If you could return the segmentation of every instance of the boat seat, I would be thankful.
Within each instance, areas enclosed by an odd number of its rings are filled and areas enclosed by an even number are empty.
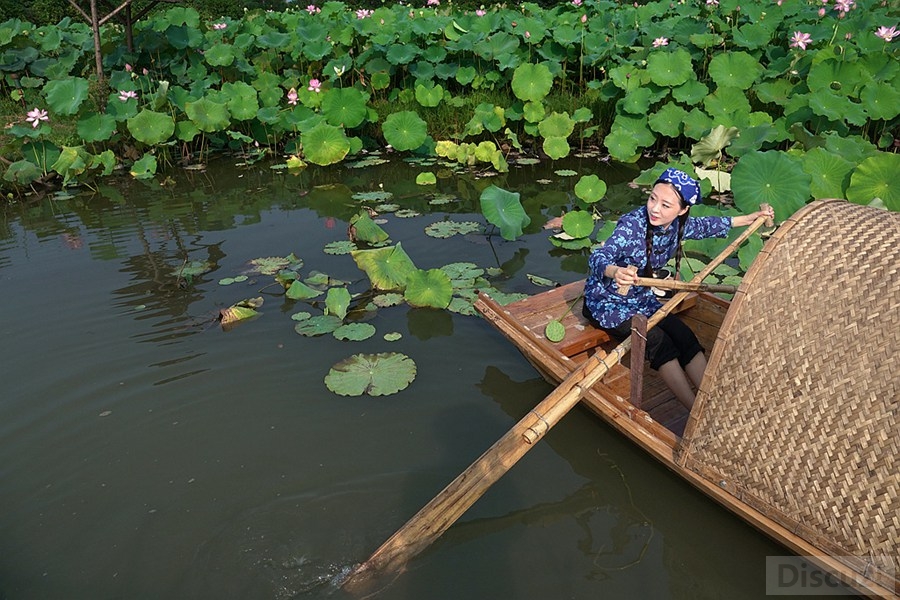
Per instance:
[[[601,329],[594,327],[581,313],[581,301],[579,300],[573,310],[561,320],[567,331],[564,340],[551,344],[567,357],[571,357],[610,341],[609,335]]]

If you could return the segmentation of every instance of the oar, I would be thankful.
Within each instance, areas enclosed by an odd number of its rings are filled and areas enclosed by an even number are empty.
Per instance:
[[[342,587],[352,590],[360,587],[370,578],[378,574],[399,570],[411,559],[430,545],[470,507],[538,441],[552,427],[579,402],[581,396],[605,375],[630,349],[631,341],[628,337],[601,360],[596,354],[576,369],[552,392],[492,446],[427,504],[375,551],[369,559],[355,568],[343,582]],[[701,282],[744,241],[766,221],[760,217],[690,281]],[[652,328],[690,294],[683,291],[677,294],[649,319],[647,327]]]
[[[738,286],[722,284],[711,284],[700,282],[693,280],[688,282],[670,279],[658,279],[646,277],[638,277],[635,285],[650,287],[654,287],[659,289],[681,291],[696,291],[716,293],[728,293],[732,294],[736,293]]]

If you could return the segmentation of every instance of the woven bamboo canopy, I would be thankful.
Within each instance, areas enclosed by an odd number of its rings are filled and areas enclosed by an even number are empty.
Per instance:
[[[741,284],[719,335],[677,456],[678,463],[730,493],[839,562],[846,580],[863,578],[896,593],[900,568],[900,379],[897,360],[900,353],[900,214],[829,199],[809,204],[784,223],[770,239]]]

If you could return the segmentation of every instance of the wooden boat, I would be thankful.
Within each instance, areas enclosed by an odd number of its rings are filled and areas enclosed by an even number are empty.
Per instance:
[[[690,415],[653,371],[641,365],[644,380],[632,387],[629,354],[598,383],[583,393],[584,405],[683,478],[763,532],[866,596],[898,598],[900,559],[900,381],[892,364],[900,353],[900,215],[838,201],[818,201],[803,208],[777,230],[746,275],[732,302],[706,293],[694,294],[679,306],[678,314],[695,332],[709,354],[709,365]],[[592,354],[610,352],[618,343],[590,325],[581,314],[581,280],[502,307],[482,293],[475,306],[479,312],[514,344],[550,384],[559,384]],[[567,331],[562,341],[553,343],[543,335],[550,320],[561,320]]]

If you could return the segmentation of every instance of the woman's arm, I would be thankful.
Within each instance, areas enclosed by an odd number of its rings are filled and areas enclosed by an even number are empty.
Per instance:
[[[732,217],[732,227],[740,227],[747,226],[751,224],[761,217],[772,219],[774,218],[774,210],[770,205],[761,203],[760,210],[753,213],[748,214],[735,217]]]

